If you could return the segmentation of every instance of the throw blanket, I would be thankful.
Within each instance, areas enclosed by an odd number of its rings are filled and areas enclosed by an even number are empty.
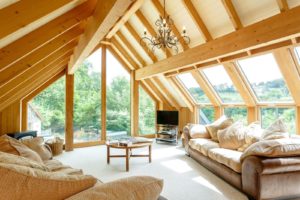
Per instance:
[[[265,140],[260,141],[253,144],[248,147],[243,153],[241,157],[241,161],[243,161],[246,157],[251,156],[273,157],[283,157],[300,156],[300,139],[292,138],[284,138],[286,139]]]

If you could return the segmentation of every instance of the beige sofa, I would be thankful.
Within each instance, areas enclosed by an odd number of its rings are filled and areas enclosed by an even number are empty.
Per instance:
[[[127,200],[142,200],[147,199],[152,200],[163,199],[160,195],[163,185],[163,180],[152,177],[146,176],[131,177],[117,180],[112,182],[104,183],[92,176],[88,175],[84,175],[82,170],[73,168],[63,164],[59,160],[52,159],[52,155],[42,142],[42,138],[35,138],[25,142],[21,142],[4,135],[0,137],[0,200],[14,199],[31,200],[58,200],[62,199],[75,200],[95,200],[99,199],[116,200],[120,199]]]
[[[241,157],[243,153],[236,150],[221,148],[219,143],[207,138],[200,138],[192,139],[188,125],[184,129],[184,144],[187,155],[194,159],[202,165],[241,191],[248,195],[250,199],[287,199],[296,197],[300,197],[300,157],[294,156],[296,157],[269,158],[256,156],[248,156],[241,162]]]

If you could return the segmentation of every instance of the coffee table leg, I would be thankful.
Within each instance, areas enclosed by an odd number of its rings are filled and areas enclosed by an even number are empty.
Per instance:
[[[152,161],[152,145],[149,145],[149,163],[153,162]]]
[[[126,170],[128,173],[129,169],[129,155],[130,151],[129,153],[129,148],[126,148]]]
[[[111,147],[107,146],[107,164],[111,163],[110,162],[110,148]]]

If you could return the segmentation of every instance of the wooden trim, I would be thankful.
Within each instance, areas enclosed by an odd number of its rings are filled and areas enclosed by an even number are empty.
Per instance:
[[[258,108],[255,106],[251,107],[247,107],[247,120],[248,124],[252,123],[253,122],[258,121]]]
[[[135,71],[131,71],[130,75],[131,85],[130,83],[131,93],[131,136],[138,136],[139,134],[139,81],[136,81],[134,78],[135,74],[134,76]]]
[[[246,85],[245,82],[238,72],[234,63],[230,62],[231,63],[224,63],[223,65],[225,70],[229,76],[233,83],[233,84],[237,90],[237,91],[241,96],[247,106],[255,106],[256,104],[256,103]]]
[[[209,42],[200,45],[181,53],[166,59],[160,61],[137,70],[136,79],[139,80],[151,77],[160,74],[197,64],[201,62],[205,62],[216,59],[221,56],[223,57],[238,53],[242,51],[249,50],[260,47],[276,43],[287,39],[296,37],[300,35],[300,14],[300,8],[299,6],[259,22],[253,24]]]
[[[164,11],[163,7],[160,3],[159,0],[152,0],[152,2],[154,6],[157,10],[158,11],[160,16],[163,16]],[[180,38],[181,36],[181,34],[175,26],[174,24],[172,27],[171,25],[171,29],[174,34],[177,38]],[[189,49],[189,46],[183,41],[181,40],[179,41],[183,48],[185,50]],[[169,13],[166,13],[166,17],[168,14]]]
[[[106,45],[104,45],[102,46],[101,57],[101,140],[107,141],[106,140],[106,110],[107,112],[106,103],[106,98],[107,80],[106,82],[107,70],[107,50]]]
[[[183,3],[190,15],[193,20],[197,26],[198,29],[202,35],[202,36],[206,42],[211,40],[213,39],[206,26],[202,19],[195,8],[191,0],[182,0]]]
[[[299,106],[300,104],[300,88],[299,86],[300,82],[300,78],[297,69],[296,65],[290,52],[289,49],[281,49],[280,50],[276,50],[273,54],[276,60],[282,75],[293,98],[297,106]]]
[[[1,49],[0,54],[0,71],[19,61],[21,59],[35,51],[39,48],[55,39],[59,36],[63,34],[81,23],[80,21],[86,18],[91,15],[91,10],[88,2],[87,2],[80,5],[68,12],[60,16],[30,33],[6,46]]]
[[[215,92],[211,85],[210,84],[205,78],[203,74],[197,70],[198,71],[194,71],[191,73],[194,78],[199,85],[199,87],[203,90],[205,94],[213,105],[213,106],[217,106],[221,105],[221,101],[219,97]]]
[[[237,13],[231,0],[222,0],[222,2],[229,17],[236,31],[237,30],[243,28],[243,26]]]
[[[7,82],[11,81],[21,74],[25,72],[29,69],[45,59],[61,49],[65,46],[72,42],[83,32],[80,28],[76,27],[74,27],[74,28],[61,35],[54,40],[47,44],[31,54],[25,57],[13,65],[6,69],[0,72],[0,87],[3,87],[3,85],[9,83]]]
[[[141,22],[146,29],[150,34],[152,36],[153,36],[157,35],[156,31],[140,10],[139,10],[135,13],[137,17]],[[164,49],[166,50],[162,50],[166,57],[168,57],[172,56],[172,54],[169,48]]]
[[[94,12],[91,18],[87,22],[86,28],[84,34],[80,37],[78,45],[74,51],[74,55],[70,58],[68,73],[73,74],[84,60],[95,48],[110,30],[117,21],[120,18],[118,17],[123,15],[132,2],[132,0],[112,0],[108,1],[97,1]]]
[[[0,36],[1,40],[3,40],[10,35],[19,30],[23,28],[45,16],[59,9],[72,1],[73,0],[63,0],[57,1],[45,0],[41,1],[31,0],[22,0],[0,10],[0,27],[4,27],[0,29]]]
[[[117,22],[114,26],[109,32],[106,37],[106,38],[110,39],[111,38],[115,35],[116,31],[117,33],[122,26],[123,28],[123,26],[136,11],[143,5],[144,1],[145,0],[136,0],[129,8],[126,12]]]
[[[288,5],[287,0],[277,0],[277,3],[280,10],[280,12],[284,12],[288,10],[289,10],[289,6]]]
[[[73,125],[74,105],[74,75],[70,75],[66,73],[65,86],[65,93],[66,97],[65,104],[65,148],[66,151],[72,151],[73,149],[74,134]]]

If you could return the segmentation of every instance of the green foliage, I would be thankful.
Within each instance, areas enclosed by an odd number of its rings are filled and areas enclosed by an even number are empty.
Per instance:
[[[152,134],[156,132],[155,129],[155,121],[156,117],[155,112],[156,114],[155,104],[154,102],[142,88],[140,86],[139,91],[139,133],[142,134]]]
[[[245,108],[239,108],[235,107],[233,108],[225,108],[224,110],[224,114],[229,117],[231,117],[234,121],[238,121],[238,120],[242,121],[246,126],[247,122],[247,109]]]

